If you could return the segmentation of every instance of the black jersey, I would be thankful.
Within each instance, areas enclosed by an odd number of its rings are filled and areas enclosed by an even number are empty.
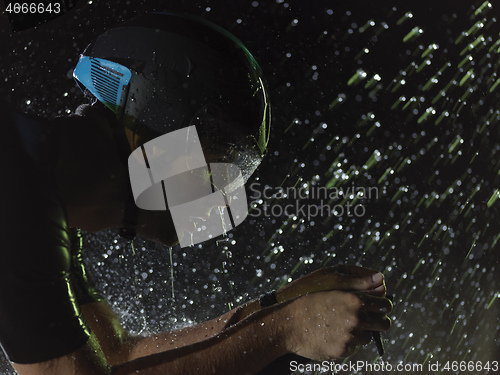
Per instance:
[[[14,112],[0,103],[0,125],[3,142],[0,143],[0,163],[1,167],[0,204],[0,342],[6,354],[11,361],[23,364],[40,362],[68,354],[82,346],[89,339],[90,331],[83,318],[78,301],[82,289],[74,279],[86,274],[82,264],[74,264],[75,258],[81,261],[80,240],[77,232],[69,228],[65,209],[58,195],[55,174],[57,155],[57,133],[54,125],[48,121]],[[95,296],[91,292],[84,300],[88,302]],[[71,253],[72,236],[76,253]]]

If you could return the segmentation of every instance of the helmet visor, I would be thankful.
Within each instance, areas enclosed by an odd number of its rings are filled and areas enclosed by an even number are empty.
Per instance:
[[[253,135],[244,134],[239,128],[238,124],[233,120],[223,115],[212,106],[210,108],[206,107],[197,112],[190,122],[190,126],[195,126],[199,136],[204,155],[208,163],[228,163],[236,165],[241,171],[243,182],[245,184],[261,162],[263,157]]]

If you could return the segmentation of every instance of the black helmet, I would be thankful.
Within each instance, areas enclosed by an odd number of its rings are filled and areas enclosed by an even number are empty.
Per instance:
[[[268,144],[270,125],[270,107],[267,89],[261,69],[255,59],[240,41],[229,32],[210,22],[198,17],[168,13],[151,13],[105,32],[89,45],[81,56],[73,74],[78,83],[85,87],[84,91],[94,97],[112,110],[123,124],[146,141],[190,125],[196,125],[204,151],[223,151],[225,160],[238,165],[242,171],[245,182],[260,163]]]

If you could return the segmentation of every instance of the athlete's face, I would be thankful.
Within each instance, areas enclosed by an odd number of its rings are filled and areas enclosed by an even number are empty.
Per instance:
[[[222,209],[231,202],[221,192],[223,185],[227,185],[228,175],[222,166],[226,164],[217,164],[217,178],[214,179],[210,166],[215,167],[210,161],[221,161],[222,155],[208,152],[201,156],[205,164],[196,163],[200,156],[195,153],[189,153],[169,162],[159,174],[172,176],[161,181],[161,200],[167,210],[141,210],[142,216],[148,220],[139,221],[145,223],[143,227],[138,229],[142,235],[169,245],[173,245],[185,238],[186,242],[191,242],[190,238],[197,229],[207,225],[207,221],[211,218],[215,220],[222,217]],[[162,165],[158,164],[166,151],[158,147],[146,147],[145,152],[135,155],[140,159],[144,154],[150,167],[149,171],[152,177],[152,171],[161,169]],[[140,206],[140,197],[136,202]]]
[[[212,194],[193,201],[186,202],[189,207],[183,211],[183,215],[177,215],[174,222],[172,210],[178,209],[180,205],[160,211],[144,210],[139,210],[140,217],[139,222],[142,223],[138,228],[139,234],[152,240],[163,243],[170,246],[177,244],[184,236],[189,241],[190,236],[199,228],[203,226],[210,218],[220,217],[225,206],[226,206],[226,201],[222,201]],[[200,187],[204,186],[210,188],[210,182],[205,178],[201,176],[190,176],[190,178],[184,177],[186,183],[184,190],[178,190],[179,194],[176,198],[188,200],[192,196],[198,192]],[[229,197],[227,203],[230,203]]]

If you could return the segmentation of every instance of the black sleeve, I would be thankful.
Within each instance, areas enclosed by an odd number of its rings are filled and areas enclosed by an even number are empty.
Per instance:
[[[37,120],[16,116],[5,116],[6,112],[2,110],[0,121],[3,139],[0,149],[0,163],[2,174],[0,186],[0,276],[0,342],[7,356],[11,361],[23,364],[41,362],[68,354],[84,345],[91,333],[84,321],[70,278],[71,261],[70,244],[70,236],[65,210],[58,197],[55,185],[55,176],[33,157],[39,149],[30,154],[26,149],[28,143],[45,142],[44,148],[51,147],[45,138],[36,133],[21,134],[15,122],[24,121],[31,126],[28,122]]]
[[[71,252],[71,266],[70,277],[72,285],[76,295],[77,300],[80,305],[97,302],[102,302],[104,299],[97,289],[86,269],[83,258],[83,242],[81,230],[76,228],[70,228]]]

